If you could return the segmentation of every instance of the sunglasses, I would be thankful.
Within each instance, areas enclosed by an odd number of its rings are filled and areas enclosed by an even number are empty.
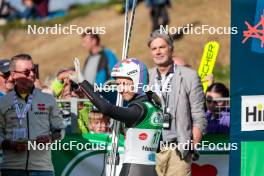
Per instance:
[[[31,71],[35,74],[36,74],[36,70],[37,72],[36,68],[31,68],[33,69],[28,69],[24,71],[14,71],[14,72],[23,74],[27,77],[30,75]]]
[[[4,79],[8,79],[10,75],[10,72],[6,72],[8,73],[1,74],[0,76],[4,78]]]
[[[209,103],[214,103],[214,104],[218,103],[218,101],[214,101],[212,97],[211,96],[207,96],[209,97],[206,97],[206,102]]]

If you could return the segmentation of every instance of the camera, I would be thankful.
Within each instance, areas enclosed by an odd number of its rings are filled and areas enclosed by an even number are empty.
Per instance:
[[[171,124],[172,118],[170,113],[165,112],[164,114],[163,112],[163,129],[168,130],[170,130],[171,126]]]
[[[71,88],[70,86],[71,90],[72,91],[76,91],[79,87],[79,85],[73,81],[71,81]]]

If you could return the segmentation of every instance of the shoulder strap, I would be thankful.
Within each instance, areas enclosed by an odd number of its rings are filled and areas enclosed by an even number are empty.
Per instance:
[[[100,57],[101,55],[97,70],[98,71],[104,69],[102,70],[106,70],[106,79],[107,81],[110,77],[110,70],[108,66],[108,60],[107,56],[105,52],[105,51],[104,47],[100,53]]]

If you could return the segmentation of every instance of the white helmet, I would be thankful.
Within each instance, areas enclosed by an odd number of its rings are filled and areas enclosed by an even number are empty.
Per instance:
[[[127,58],[129,59],[122,60],[120,63],[116,64],[112,70],[111,75],[114,78],[121,77],[128,78],[132,79],[134,86],[134,90],[136,94],[142,94],[143,92],[143,87],[148,84],[148,71],[146,65],[142,62],[134,58]]]

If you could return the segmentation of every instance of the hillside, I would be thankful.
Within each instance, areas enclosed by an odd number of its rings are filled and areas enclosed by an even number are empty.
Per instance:
[[[28,35],[26,30],[12,30],[8,35],[5,41],[0,42],[0,58],[10,57],[21,52],[26,53],[30,53],[33,57],[35,62],[40,64],[41,79],[43,80],[48,77],[54,75],[59,68],[71,66],[74,57],[79,57],[82,64],[87,54],[81,46],[80,38],[77,34],[71,35]],[[221,1],[215,0],[175,0],[169,12],[171,21],[170,26],[183,26],[189,23],[195,22],[199,22],[200,25],[205,24],[212,26],[230,26],[230,0],[225,0]],[[112,49],[119,57],[121,56],[123,36],[124,16],[117,14],[113,8],[105,8],[90,13],[86,16],[77,18],[67,23],[66,25],[74,24],[80,26],[105,26],[107,32],[102,37],[102,41],[104,45]],[[175,42],[175,55],[182,57],[195,68],[199,65],[203,50],[204,44],[210,40],[217,40],[220,44],[220,51],[217,62],[218,66],[229,67],[230,43],[230,35],[207,35],[187,35],[182,39]],[[146,44],[151,27],[149,15],[147,10],[142,2],[137,8],[131,42],[129,55],[143,60],[149,67],[153,66],[150,54]]]

